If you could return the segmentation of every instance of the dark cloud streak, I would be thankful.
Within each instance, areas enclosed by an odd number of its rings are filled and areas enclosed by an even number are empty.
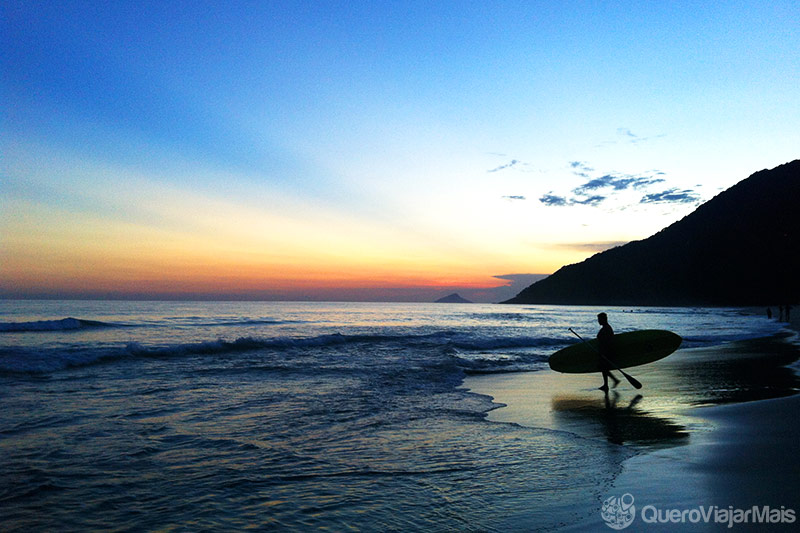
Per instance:
[[[678,203],[682,204],[700,202],[700,197],[694,190],[680,190],[673,188],[661,192],[648,194],[643,197],[639,202],[643,204],[649,204]]]
[[[493,169],[488,170],[487,172],[490,173],[494,173],[503,170],[511,168],[519,164],[521,162],[520,161],[513,159],[508,163],[504,165],[499,166]]]
[[[657,183],[665,181],[661,178],[654,178],[650,176],[643,177],[631,176],[627,175],[619,176],[608,174],[599,178],[590,179],[588,182],[574,189],[573,193],[580,195],[585,195],[589,191],[606,188],[610,188],[617,191],[621,191],[630,188],[639,189]]]

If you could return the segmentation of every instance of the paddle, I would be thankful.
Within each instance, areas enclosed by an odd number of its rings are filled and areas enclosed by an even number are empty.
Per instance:
[[[607,358],[601,354],[599,350],[595,348],[571,328],[568,328],[570,332],[571,332],[576,336],[582,341],[592,347],[597,351],[598,355],[608,363],[616,370],[620,372],[628,381],[634,388],[638,389],[642,389],[642,384],[637,380],[625,372],[621,369],[612,361]]]

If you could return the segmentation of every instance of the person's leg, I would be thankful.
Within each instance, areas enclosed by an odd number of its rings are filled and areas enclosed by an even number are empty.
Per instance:
[[[605,391],[603,392],[608,392],[609,389],[608,384],[608,377],[609,373],[605,370],[602,370],[602,374],[604,383],[599,389]]]
[[[616,388],[620,382],[621,381],[617,378],[616,378],[609,370],[608,375],[613,381],[613,383],[612,388]]]

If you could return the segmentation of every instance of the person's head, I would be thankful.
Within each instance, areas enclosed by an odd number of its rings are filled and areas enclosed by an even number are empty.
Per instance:
[[[607,314],[604,312],[602,312],[597,315],[598,324],[602,325],[606,325],[608,322]]]

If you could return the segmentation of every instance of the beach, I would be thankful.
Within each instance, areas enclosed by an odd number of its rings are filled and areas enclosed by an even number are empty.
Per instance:
[[[605,531],[599,512],[606,499],[631,494],[637,507],[658,506],[758,504],[794,506],[796,430],[784,431],[786,418],[793,413],[797,376],[786,366],[798,357],[790,333],[774,320],[736,308],[598,308],[583,306],[532,306],[271,302],[0,301],[0,528],[4,531],[225,531],[246,529],[288,531]],[[658,328],[681,332],[683,348],[661,361],[630,370],[645,386],[640,392],[623,383],[604,398],[598,375],[561,375],[548,369],[548,355],[575,342],[569,327],[592,336],[598,311],[606,311],[618,332]],[[648,528],[636,522],[630,532]]]
[[[638,392],[624,380],[606,396],[596,388],[602,383],[600,375],[571,375],[548,372],[524,373],[469,377],[463,385],[472,391],[490,396],[502,406],[488,413],[489,420],[568,432],[593,441],[606,441],[609,447],[634,452],[629,457],[622,453],[619,472],[605,489],[606,496],[585,503],[590,509],[585,518],[563,529],[571,531],[606,531],[601,509],[605,498],[632,494],[637,509],[631,531],[796,530],[800,498],[800,426],[795,422],[800,403],[797,375],[791,367],[797,360],[796,332],[800,330],[797,314],[784,332],[773,337],[734,342],[711,347],[682,349],[662,361],[627,370],[645,385]],[[772,523],[760,523],[753,505],[762,513],[767,505],[772,513]]]

